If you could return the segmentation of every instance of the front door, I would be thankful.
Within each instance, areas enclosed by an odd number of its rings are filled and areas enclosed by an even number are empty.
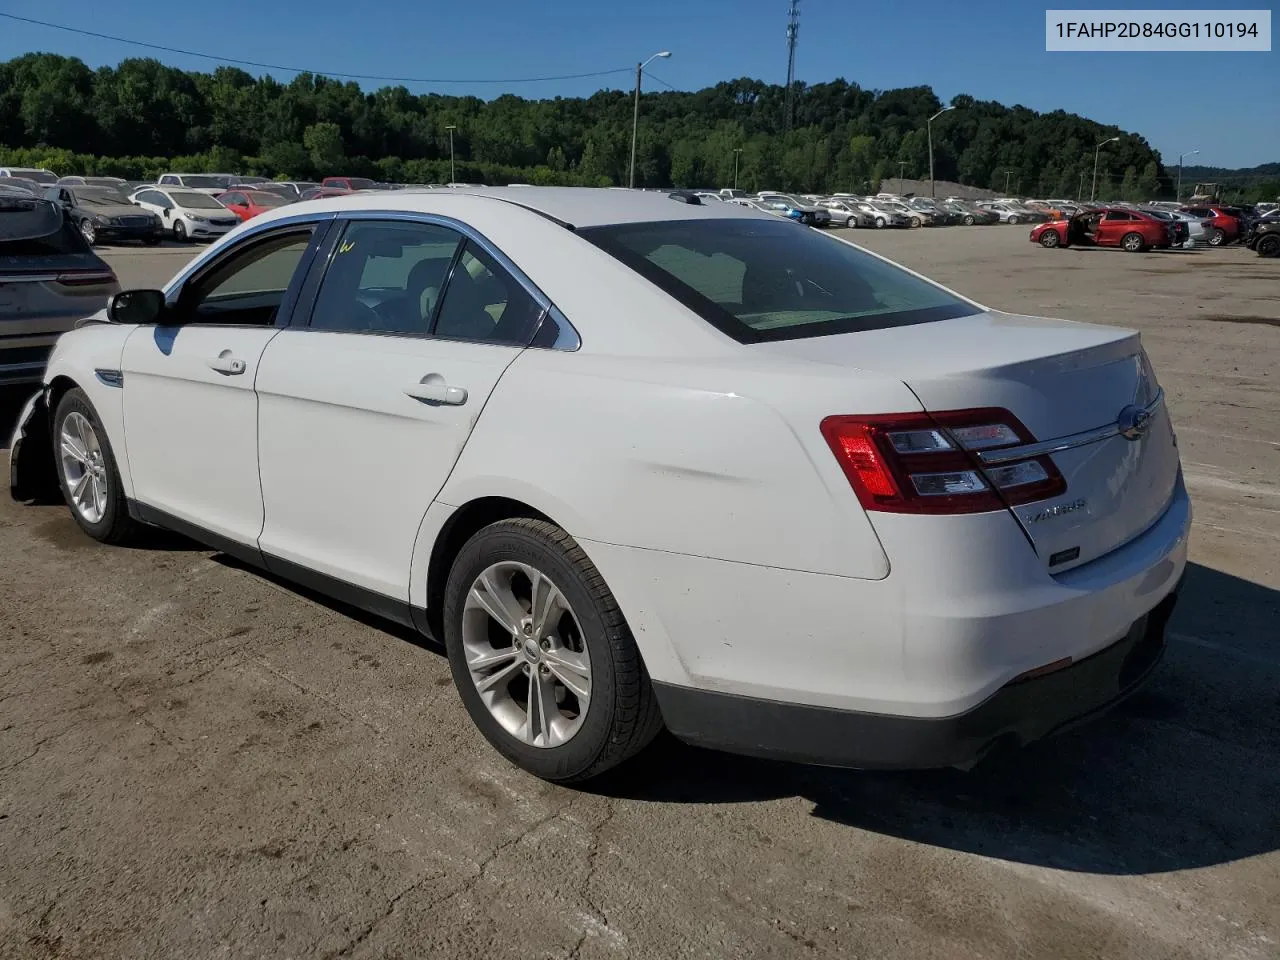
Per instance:
[[[262,527],[263,510],[257,460],[257,401],[254,385],[264,348],[279,333],[278,314],[288,309],[312,243],[313,225],[302,225],[238,242],[169,293],[169,308],[176,324],[138,327],[126,341],[122,361],[126,447],[136,500],[143,507],[192,524],[238,544],[253,545]]]
[[[542,309],[531,294],[483,248],[445,224],[353,218],[339,237],[306,326],[295,325],[268,344],[258,377],[261,474],[266,520],[259,544],[269,566],[275,561],[295,564],[398,601],[408,601],[410,560],[420,521],[448,477],[498,379],[531,339]]]

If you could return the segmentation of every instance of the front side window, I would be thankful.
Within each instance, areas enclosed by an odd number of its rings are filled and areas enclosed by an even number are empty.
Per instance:
[[[178,298],[177,309],[187,323],[247,326],[270,326],[275,324],[278,311],[311,240],[312,229],[307,227],[256,241],[232,252],[185,285]]]
[[[355,221],[348,224],[336,248],[317,295],[311,319],[311,328],[335,331],[419,335],[429,334],[431,321],[462,238],[456,231],[437,224],[384,221]]]
[[[793,225],[759,220],[709,219],[613,225],[579,229],[578,234],[641,274],[724,333],[743,344],[848,333],[943,320],[975,313],[976,308],[942,289],[850,245],[813,231],[796,230]]]

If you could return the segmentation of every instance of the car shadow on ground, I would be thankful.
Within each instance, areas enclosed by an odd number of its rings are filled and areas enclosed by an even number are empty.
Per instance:
[[[1280,661],[1270,637],[1280,616],[1280,593],[1192,563],[1170,631],[1173,638],[1167,656],[1146,687],[1108,715],[1088,725],[963,772],[878,773],[834,770],[730,756],[689,747],[665,735],[645,754],[586,789],[619,798],[666,803],[725,804],[800,796],[813,803],[813,817],[947,849],[1063,870],[1118,874],[1143,874],[1214,865],[1280,849],[1280,820],[1274,800],[1280,793]]]
[[[1280,592],[1192,563],[1170,629],[1170,650],[1146,687],[1110,714],[1082,728],[991,761],[970,772],[877,773],[834,770],[738,757],[690,747],[665,734],[636,759],[581,789],[633,801],[706,805],[757,802],[799,796],[813,803],[812,815],[832,822],[948,849],[1065,870],[1118,874],[1144,874],[1216,865],[1280,849],[1280,820],[1274,807],[1280,784]],[[438,654],[443,648],[420,634],[217,553],[214,559],[270,580],[368,626]],[[7,443],[12,422],[29,390],[0,391],[0,442]],[[157,531],[149,549],[206,549],[182,537]],[[66,517],[68,532],[83,536]]]

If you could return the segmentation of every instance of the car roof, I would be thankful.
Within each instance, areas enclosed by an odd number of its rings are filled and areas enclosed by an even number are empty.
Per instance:
[[[492,208],[499,203],[522,207],[573,228],[672,220],[721,219],[728,217],[761,218],[761,214],[742,207],[717,203],[713,206],[677,201],[666,192],[575,187],[470,187],[462,188],[412,189],[360,193],[303,202],[316,205],[310,209],[335,210],[362,209],[451,214],[464,219],[468,209]],[[307,208],[294,204],[280,209],[279,216],[297,216]]]

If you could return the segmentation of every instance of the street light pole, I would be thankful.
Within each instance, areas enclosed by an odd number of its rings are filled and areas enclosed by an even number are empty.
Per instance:
[[[446,127],[449,133],[451,171],[450,178],[451,183],[456,182],[456,173],[454,147],[454,131],[457,126],[451,124]]]
[[[1006,172],[1006,185],[1005,194],[1008,195],[1010,179],[1013,171],[1008,169]]]
[[[1101,147],[1107,143],[1118,142],[1120,138],[1118,136],[1106,139],[1097,144],[1095,148],[1095,159],[1093,169],[1093,175],[1091,191],[1091,203],[1096,199],[1096,185],[1098,161]]]
[[[733,186],[735,190],[738,188],[739,176],[739,158],[743,148],[736,148],[733,150],[734,156],[734,175]]]
[[[927,122],[929,165],[929,173],[931,196],[936,198],[936,188],[934,180],[934,163],[931,127],[933,121],[946,112],[956,108],[953,106],[946,106],[929,118]]]
[[[1176,187],[1175,198],[1179,203],[1181,200],[1181,185],[1183,161],[1184,156],[1193,156],[1201,152],[1197,149],[1179,154],[1178,165],[1177,183]]]
[[[634,97],[633,124],[633,133],[632,137],[629,180],[629,186],[634,189],[635,183],[635,168],[637,141],[639,108],[643,68],[654,59],[661,58],[669,58],[672,54],[668,51],[662,51],[653,55],[646,60],[637,64]]]

